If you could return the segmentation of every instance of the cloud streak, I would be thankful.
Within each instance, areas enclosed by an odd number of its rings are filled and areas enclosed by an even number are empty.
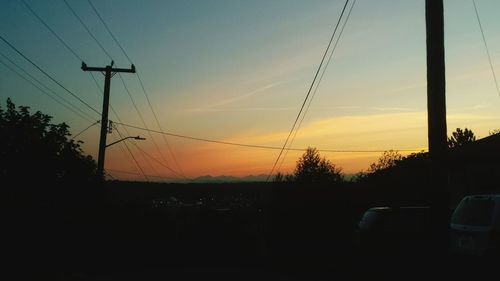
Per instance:
[[[279,86],[288,83],[285,81],[280,81],[271,83],[244,94],[225,99],[197,108],[193,109],[188,109],[184,111],[189,112],[199,112],[222,111],[232,111],[235,109],[231,109],[217,108],[217,107],[237,102],[242,100],[247,99],[255,95],[262,93]]]
[[[253,111],[286,111],[295,110],[298,108],[294,107],[249,107],[245,108],[206,108],[202,109],[202,108],[184,110],[184,112],[232,112]]]
[[[328,118],[317,120],[304,125],[297,135],[297,141],[302,140],[314,146],[318,143],[321,144],[326,144],[325,140],[345,140],[345,142],[337,144],[337,147],[327,147],[334,149],[350,149],[353,136],[369,136],[386,135],[387,139],[392,139],[394,135],[407,130],[421,130],[425,129],[427,117],[426,112],[408,112],[388,113],[357,116],[347,116]],[[244,134],[226,141],[231,141],[235,142],[242,141],[260,144],[278,144],[284,141],[288,133],[287,131],[281,131],[279,132],[266,133],[255,135]],[[367,146],[371,146],[369,137],[362,138]]]

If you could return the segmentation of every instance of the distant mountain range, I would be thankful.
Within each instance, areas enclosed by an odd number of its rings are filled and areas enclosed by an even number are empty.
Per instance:
[[[189,183],[219,183],[242,182],[266,182],[268,175],[264,174],[258,175],[251,175],[242,177],[228,176],[213,176],[207,175],[198,177],[187,181]],[[352,179],[352,178],[358,174],[345,174],[344,177],[345,180],[348,181]]]
[[[211,175],[201,176],[193,179],[188,182],[199,183],[216,183],[237,182],[265,182],[267,178],[267,175],[263,174],[259,175],[251,175],[242,177],[226,176],[209,176]]]

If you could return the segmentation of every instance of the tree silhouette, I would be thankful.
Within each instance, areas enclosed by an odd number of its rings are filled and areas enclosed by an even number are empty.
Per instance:
[[[391,150],[384,152],[377,162],[371,164],[367,171],[359,173],[352,178],[352,181],[366,183],[376,186],[387,186],[391,184],[395,186],[408,185],[423,185],[427,179],[427,173],[429,169],[429,164],[428,153],[422,151],[403,156],[397,151]]]
[[[489,136],[500,134],[500,129],[495,129],[489,132]]]
[[[297,162],[296,168],[294,172],[294,180],[299,183],[339,183],[343,181],[343,176],[341,172],[341,169],[336,167],[335,165],[325,158],[322,158],[316,148],[309,147],[303,155],[299,159]]]
[[[450,148],[454,148],[459,147],[465,144],[474,142],[476,139],[476,137],[472,131],[466,128],[463,130],[459,128],[457,128],[455,132],[453,132],[451,137],[448,138],[448,147]]]
[[[5,180],[20,182],[26,181],[35,182],[49,182],[53,183],[70,182],[81,184],[95,180],[96,163],[90,156],[84,155],[79,143],[67,138],[71,135],[68,125],[64,123],[58,124],[50,124],[52,117],[38,111],[32,115],[29,111],[29,106],[19,106],[17,110],[15,104],[7,98],[6,110],[0,109],[0,159],[0,175]]]
[[[388,150],[390,151],[384,151],[384,152],[380,158],[379,158],[377,163],[372,163],[369,168],[368,172],[372,173],[389,168],[390,168],[396,165],[398,161],[402,161],[403,157],[398,151],[392,150]]]
[[[286,174],[279,172],[278,172],[273,179],[273,182],[276,183],[280,183],[293,182],[295,179],[293,174]]]

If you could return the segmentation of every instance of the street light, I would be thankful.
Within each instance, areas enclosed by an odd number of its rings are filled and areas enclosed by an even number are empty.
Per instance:
[[[139,136],[127,136],[129,137],[125,137],[116,141],[104,146],[103,148],[103,152],[104,152],[106,148],[110,146],[125,140],[128,139],[145,140],[147,139]],[[98,170],[97,173],[98,177],[98,181],[102,183],[104,179],[104,165],[100,166],[98,166]],[[102,167],[100,170],[99,167]],[[104,153],[103,154],[104,156]]]
[[[147,139],[139,136],[137,136],[133,137],[134,136],[130,136],[126,137],[111,143],[105,146],[108,147],[122,141],[127,139],[131,139],[132,138],[132,139],[141,140],[145,140]]]

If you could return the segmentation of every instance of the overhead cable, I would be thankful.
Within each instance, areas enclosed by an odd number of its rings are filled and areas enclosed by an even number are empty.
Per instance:
[[[97,110],[84,101],[78,96],[74,93],[68,89],[39,66],[25,55],[18,49],[14,46],[1,35],[0,34],[0,39],[5,43],[12,49],[26,60],[46,76],[55,83],[87,107],[99,115],[101,115],[101,113]]]
[[[92,1],[88,0],[88,2],[91,7],[101,22],[112,38],[119,47],[125,56],[128,60],[130,64],[133,64],[132,60],[125,50],[119,42],[116,37],[106,23],[96,8],[93,4]],[[155,119],[157,125],[161,132],[163,131],[162,127],[160,123],[157,115],[153,107],[148,94],[143,83],[138,70],[136,70],[136,74],[141,87],[144,94],[148,103],[150,109]],[[166,145],[168,150],[174,161],[176,167],[185,178],[185,176],[181,167],[178,162],[176,157],[168,141],[164,135],[162,135],[164,141]],[[160,149],[160,155],[165,162],[167,162],[163,154]]]
[[[98,45],[101,49],[108,57],[109,59],[113,60],[112,57],[99,41],[93,34],[88,27],[83,21],[80,17],[67,1],[68,0],[63,0],[66,5],[66,6],[77,19],[85,29],[87,32],[93,39]]]
[[[494,80],[498,96],[500,97],[500,90],[495,72],[492,61],[491,57],[487,43],[483,29],[480,18],[479,14],[475,0],[472,1],[474,6],[476,17],[478,22],[482,37],[485,48],[488,58],[490,67]]]
[[[47,28],[63,45],[80,61],[84,61],[62,38],[39,16],[25,0],[21,0],[21,1],[30,12]]]
[[[146,180],[148,182],[149,182],[149,178],[148,177],[144,172],[142,168],[139,164],[137,160],[130,149],[127,144],[127,142],[124,142],[125,146],[128,151],[130,155],[134,161],[141,174]],[[121,138],[123,139],[123,135],[121,134],[117,128],[115,128],[116,131],[120,137]]]
[[[93,123],[75,135],[70,139],[73,140],[80,135],[92,127],[100,123],[100,121],[97,121]]]
[[[47,96],[59,104],[75,114],[81,118],[91,123],[95,121],[93,121],[89,118],[63,103],[57,99],[45,90],[43,89],[32,81],[25,77],[17,71],[3,61],[1,59],[0,62],[3,65],[12,72],[14,73],[27,82],[37,89],[43,94]]]
[[[311,84],[306,95],[298,113],[287,137],[274,163],[272,168],[267,177],[266,181],[269,181],[283,152],[285,149],[291,136],[300,117],[308,99],[315,83],[324,61],[327,55],[335,35],[346,8],[349,1],[350,0],[346,0],[341,13],[338,20],[323,56],[315,74]]]
[[[58,103],[62,105],[84,119],[91,122],[94,118],[74,104],[63,97],[35,77],[17,63],[10,58],[4,54],[0,52],[0,55],[31,79],[31,81],[4,63],[3,64],[13,72],[32,85],[48,96],[53,99]],[[64,104],[51,96],[54,95],[61,100],[67,104]],[[39,84],[35,85],[33,81]],[[43,87],[45,89],[41,89],[39,86]],[[51,94],[47,93],[46,91],[50,92]]]
[[[339,34],[330,54],[325,66],[322,71],[321,75],[316,84],[313,92],[311,97],[301,118],[291,140],[288,145],[290,147],[292,146],[294,141],[308,112],[311,104],[317,92],[327,68],[328,68],[334,53],[341,38],[345,27],[350,17],[353,8],[356,3],[356,0],[354,0],[352,5],[350,7],[349,11],[343,24]],[[289,150],[286,150],[284,155],[277,169],[278,172],[280,170],[285,160]]]
[[[187,139],[212,143],[227,145],[244,147],[253,148],[264,149],[279,150],[283,149],[282,147],[272,146],[256,145],[231,142],[215,140],[204,138],[195,137],[160,131],[148,129],[137,126],[127,124],[118,122],[114,122],[115,124],[120,125],[127,127],[145,131],[150,131],[154,133],[163,134],[170,136]],[[389,150],[395,150],[403,152],[416,152],[426,150],[424,149],[397,149],[375,150],[349,150],[327,149],[316,149],[320,152],[343,153],[382,153]],[[306,151],[308,148],[284,148],[293,151]]]

